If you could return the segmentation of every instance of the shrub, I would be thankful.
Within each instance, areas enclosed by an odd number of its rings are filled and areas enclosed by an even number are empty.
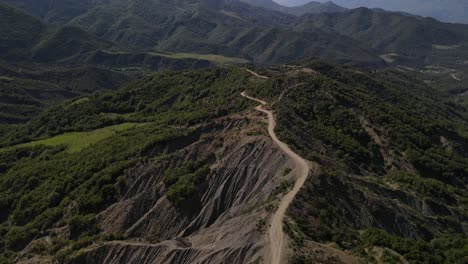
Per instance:
[[[410,173],[403,171],[396,170],[388,173],[384,178],[388,181],[399,183],[405,187],[415,191],[423,197],[431,198],[435,198],[443,201],[450,202],[454,200],[453,194],[452,187],[434,179],[429,179],[423,178],[415,174]]]
[[[421,240],[403,238],[392,235],[381,229],[367,229],[361,234],[360,238],[361,242],[367,247],[377,246],[391,249],[402,255],[411,263],[441,263],[460,264],[465,263],[468,250],[468,240],[466,237],[458,236],[450,236],[438,238],[428,242]]]
[[[5,240],[5,247],[11,250],[20,250],[24,248],[34,237],[38,232],[39,231],[28,226],[23,226],[19,227],[12,227],[6,235]]]
[[[196,170],[194,164],[188,164],[190,165],[179,168],[173,169],[166,171],[166,175],[164,179],[165,184],[169,186],[166,193],[167,198],[172,202],[177,205],[179,205],[194,194],[196,193],[199,184],[203,182],[206,176],[210,173],[210,169],[208,166],[204,166]]]
[[[68,222],[70,232],[72,237],[76,237],[83,234],[92,234],[96,233],[100,230],[99,229],[96,222],[95,216],[93,214],[90,214],[86,215],[76,215],[71,218]]]

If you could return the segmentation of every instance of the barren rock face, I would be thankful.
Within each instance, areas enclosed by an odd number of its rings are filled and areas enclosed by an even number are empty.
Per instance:
[[[127,187],[122,190],[122,198],[99,215],[101,227],[105,232],[125,234],[129,239],[124,242],[114,241],[89,249],[71,262],[74,263],[250,263],[262,258],[264,245],[263,224],[268,214],[265,207],[274,200],[274,196],[279,194],[277,188],[288,176],[281,172],[290,165],[290,161],[272,142],[265,132],[263,117],[259,115],[250,115],[248,119],[240,116],[233,116],[227,119],[217,120],[205,126],[196,128],[194,134],[167,158],[163,160],[150,161],[139,165],[126,175],[125,180]],[[163,180],[165,170],[170,167],[180,166],[189,161],[194,161],[208,154],[214,154],[211,163],[211,171],[206,180],[199,188],[197,194],[179,206],[174,205],[164,196],[166,189]],[[147,238],[144,242],[131,242],[133,238]]]

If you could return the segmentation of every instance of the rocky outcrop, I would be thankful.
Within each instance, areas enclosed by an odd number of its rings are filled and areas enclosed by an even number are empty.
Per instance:
[[[122,198],[99,215],[101,227],[106,233],[125,233],[126,241],[113,241],[94,246],[83,251],[70,263],[246,263],[252,263],[262,258],[265,241],[262,227],[269,213],[265,208],[279,193],[277,186],[290,175],[284,175],[283,170],[291,165],[288,159],[267,136],[262,120],[261,114],[249,114],[249,119],[239,115],[220,120],[196,129],[200,133],[164,159],[158,159],[139,165],[125,175],[126,187],[122,189]],[[197,194],[184,204],[175,207],[165,196],[166,187],[162,181],[166,168],[180,166],[189,161],[194,161],[211,153],[211,171],[206,180],[199,188]]]

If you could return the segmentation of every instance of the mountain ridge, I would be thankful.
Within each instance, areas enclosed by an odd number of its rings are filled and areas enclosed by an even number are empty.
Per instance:
[[[402,11],[418,15],[432,17],[442,21],[454,23],[462,23],[467,24],[468,20],[466,17],[466,13],[468,10],[468,2],[461,0],[440,1],[436,0],[396,0],[392,1],[380,0],[335,0],[334,2],[342,6],[349,8],[356,8],[364,6],[370,8],[382,8],[391,11]],[[320,0],[321,3],[326,0]]]
[[[241,1],[252,5],[261,7],[294,15],[298,16],[310,13],[331,13],[342,12],[348,9],[337,5],[332,2],[323,3],[312,1],[296,6],[288,7],[277,3],[272,0],[241,0]]]

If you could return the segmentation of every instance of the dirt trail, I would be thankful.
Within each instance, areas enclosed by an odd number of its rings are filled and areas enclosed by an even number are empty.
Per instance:
[[[260,75],[253,71],[246,68],[243,69],[248,72],[257,77],[264,79],[268,79],[268,77]],[[252,99],[254,98],[249,98]]]
[[[287,254],[285,254],[287,245],[285,241],[285,236],[283,232],[283,221],[287,209],[307,179],[310,169],[308,162],[289,148],[289,146],[278,139],[274,131],[276,124],[273,113],[263,107],[268,103],[261,100],[247,95],[244,91],[240,94],[246,98],[261,103],[255,109],[268,115],[268,133],[273,140],[280,148],[284,152],[295,162],[296,181],[293,189],[282,198],[278,207],[272,218],[271,225],[268,232],[269,246],[266,256],[266,263],[276,264],[287,263]]]
[[[450,74],[453,79],[457,81],[461,81],[463,80],[459,78],[454,74],[452,73]]]

